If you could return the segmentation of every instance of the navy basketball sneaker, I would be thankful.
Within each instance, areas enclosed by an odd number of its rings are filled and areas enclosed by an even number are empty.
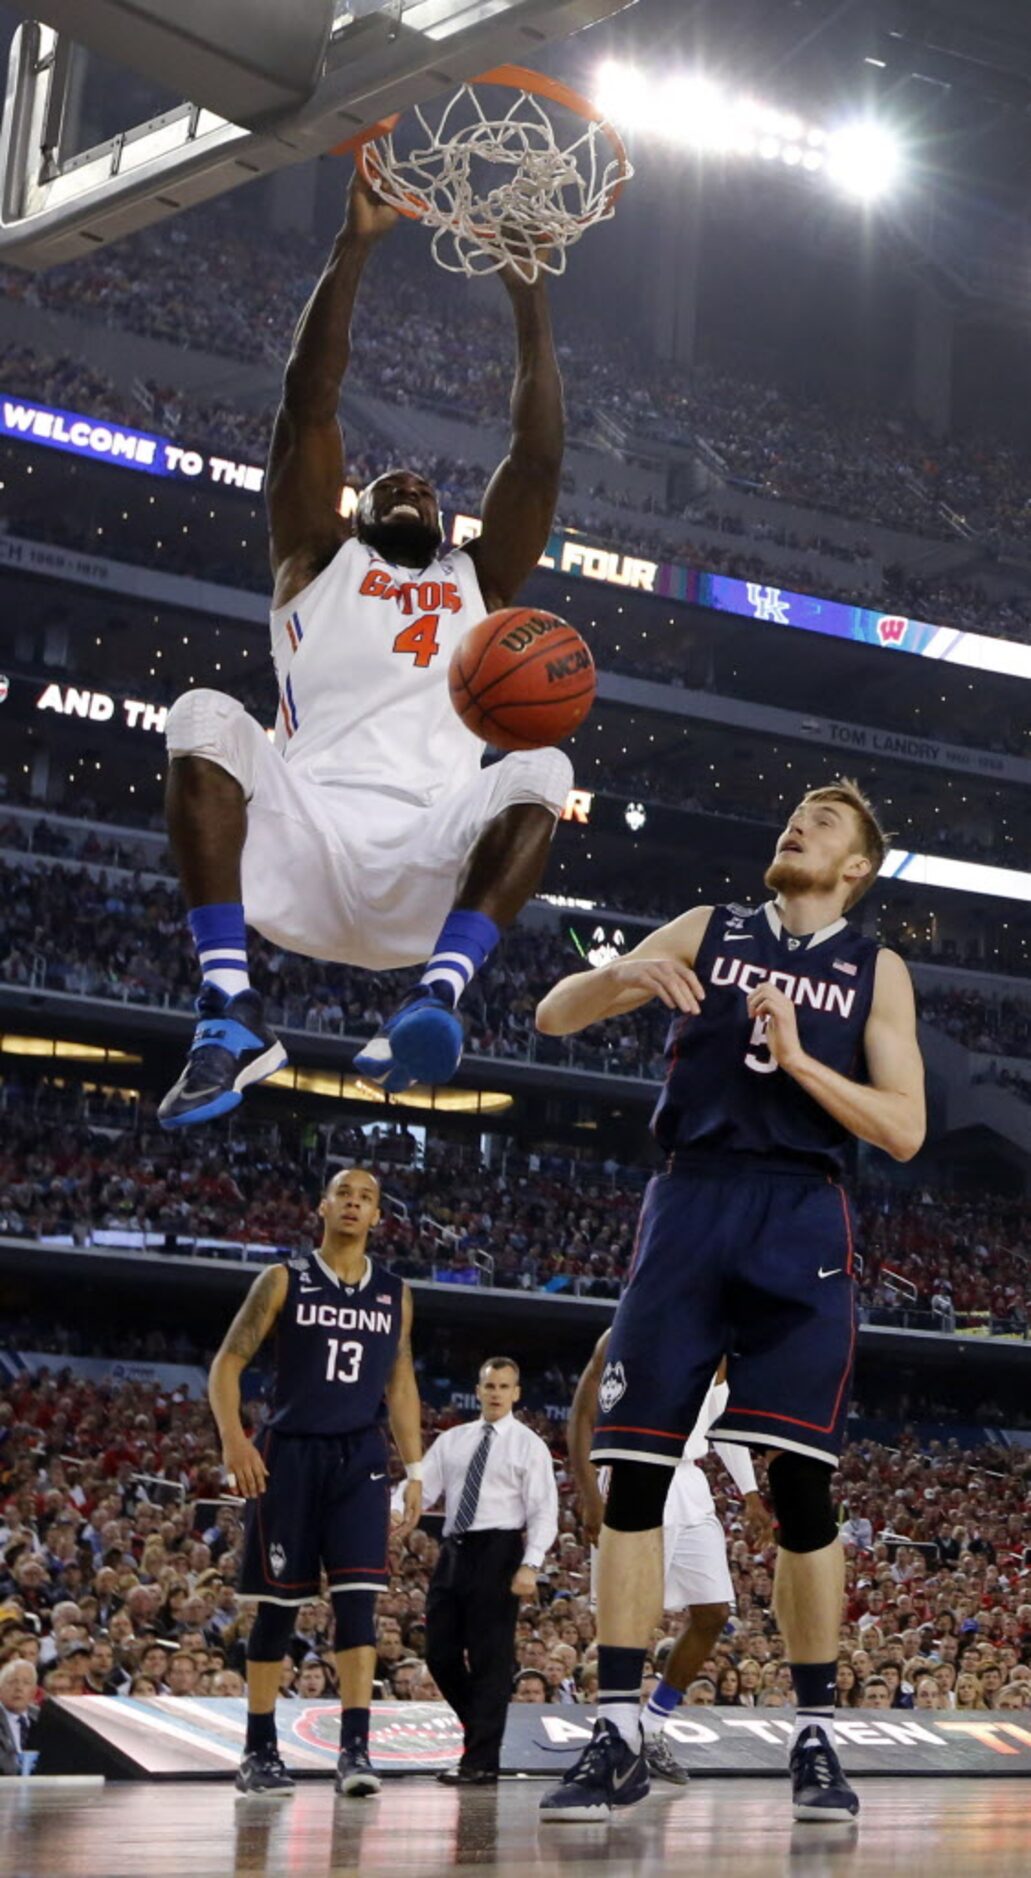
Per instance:
[[[646,1797],[651,1789],[645,1760],[643,1738],[636,1750],[629,1746],[611,1721],[598,1717],[591,1739],[576,1762],[563,1776],[559,1784],[544,1795],[540,1805],[540,1819],[557,1823],[605,1822],[614,1809],[626,1807]]]
[[[419,986],[355,1057],[353,1066],[360,1075],[394,1095],[418,1084],[439,1085],[449,1082],[461,1062],[463,1039],[462,1024],[447,994],[440,996],[429,987]]]
[[[167,1129],[202,1123],[222,1116],[239,1106],[244,1088],[265,1079],[287,1063],[287,1052],[276,1035],[264,1022],[262,999],[250,988],[231,998],[213,984],[204,984],[195,1004],[199,1018],[182,1075],[162,1100],[157,1112],[160,1125]]]
[[[823,1731],[814,1723],[803,1731],[791,1752],[789,1763],[795,1819],[804,1821],[848,1822],[859,1812],[859,1799],[845,1778],[838,1756]]]
[[[336,1794],[344,1797],[357,1798],[370,1797],[381,1792],[381,1781],[372,1766],[367,1749],[363,1746],[352,1743],[342,1749],[339,1756],[334,1785]]]
[[[236,1789],[239,1793],[269,1797],[292,1795],[296,1784],[281,1758],[277,1748],[273,1747],[245,1753],[235,1778]]]

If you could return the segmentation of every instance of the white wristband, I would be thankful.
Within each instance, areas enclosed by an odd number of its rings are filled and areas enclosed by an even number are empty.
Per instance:
[[[421,1460],[406,1464],[406,1475],[408,1480],[412,1481],[421,1482],[423,1478],[423,1463]]]

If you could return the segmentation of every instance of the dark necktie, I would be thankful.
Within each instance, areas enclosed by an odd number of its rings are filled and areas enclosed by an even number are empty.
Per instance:
[[[495,1434],[493,1425],[487,1424],[472,1457],[466,1476],[453,1529],[452,1536],[462,1535],[470,1528],[475,1518],[487,1460]]]

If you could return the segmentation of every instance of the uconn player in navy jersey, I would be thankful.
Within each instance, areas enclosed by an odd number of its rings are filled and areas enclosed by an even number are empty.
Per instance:
[[[282,1665],[299,1605],[319,1595],[324,1570],[335,1617],[335,1651],[342,1707],[337,1792],[361,1797],[379,1790],[368,1756],[369,1711],[375,1662],[374,1603],[388,1576],[389,1500],[388,1424],[408,1475],[397,1537],[415,1526],[422,1507],[420,1406],[411,1353],[412,1296],[404,1282],[374,1264],[366,1250],[369,1233],[379,1221],[379,1182],[369,1171],[353,1168],[332,1177],[319,1205],[324,1235],[319,1250],[269,1267],[256,1280],[213,1362],[208,1393],[221,1437],[228,1480],[248,1498],[240,1594],[259,1600],[258,1616],[248,1640],[248,1720],[246,1750],[236,1786],[243,1792],[289,1792],[294,1785],[278,1754],[274,1713]],[[275,1384],[270,1417],[253,1443],[241,1423],[240,1377],[265,1339],[275,1333]]]
[[[350,356],[352,312],[371,249],[399,218],[355,176],[346,221],[295,334],[272,438],[266,486],[273,580],[272,649],[279,694],[274,745],[237,699],[207,687],[183,693],[168,712],[168,827],[202,975],[198,1023],[183,1073],[159,1106],[162,1127],[183,1127],[223,1115],[287,1060],[249,980],[245,921],[282,949],[379,971],[422,963],[421,985],[358,1055],[356,1068],[389,1091],[449,1080],[460,1060],[463,1030],[455,1007],[468,983],[539,883],[573,775],[569,759],[557,748],[517,752],[484,770],[484,747],[455,714],[447,691],[450,653],[486,614],[510,604],[537,564],[552,529],[563,455],[563,403],[543,276],[531,287],[511,268],[500,273],[512,303],[518,351],[510,449],[484,492],[481,534],[465,548],[446,547],[434,488],[414,470],[392,469],[361,492],[353,529],[339,512],[346,466],[337,404]],[[412,345],[403,317],[390,325],[399,353]]]
[[[669,1162],[645,1193],[632,1272],[615,1318],[603,1376],[592,1456],[613,1466],[598,1561],[600,1715],[595,1737],[578,1764],[542,1804],[549,1819],[596,1818],[648,1791],[637,1722],[644,1645],[662,1609],[662,1514],[669,1477],[724,1352],[731,1397],[711,1436],[764,1449],[779,1539],[774,1604],[792,1668],[798,1712],[789,1758],[797,1818],[848,1820],[859,1808],[835,1754],[832,1714],[844,1571],[829,1487],[845,1429],[855,1334],[852,1227],[840,1166],[853,1136],[906,1161],[919,1150],[925,1129],[923,1077],[910,976],[901,959],[850,927],[844,915],[877,876],[886,844],[873,809],[854,783],[841,781],[807,795],[792,815],[764,879],[774,898],[754,912],[733,906],[694,908],[603,969],[567,977],[542,1000],[536,1022],[548,1034],[567,1034],[658,998],[671,1009],[666,1081],[652,1124]]]

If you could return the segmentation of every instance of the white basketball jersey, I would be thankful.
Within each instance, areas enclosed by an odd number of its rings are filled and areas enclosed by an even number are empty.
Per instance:
[[[324,570],[293,601],[271,613],[272,651],[280,693],[274,744],[288,762],[301,764],[319,783],[370,787],[424,804],[470,781],[480,767],[485,745],[462,724],[449,700],[448,671],[452,652],[469,628],[486,615],[473,560],[462,550],[450,550],[420,571],[390,565],[356,537],[348,538]]]

